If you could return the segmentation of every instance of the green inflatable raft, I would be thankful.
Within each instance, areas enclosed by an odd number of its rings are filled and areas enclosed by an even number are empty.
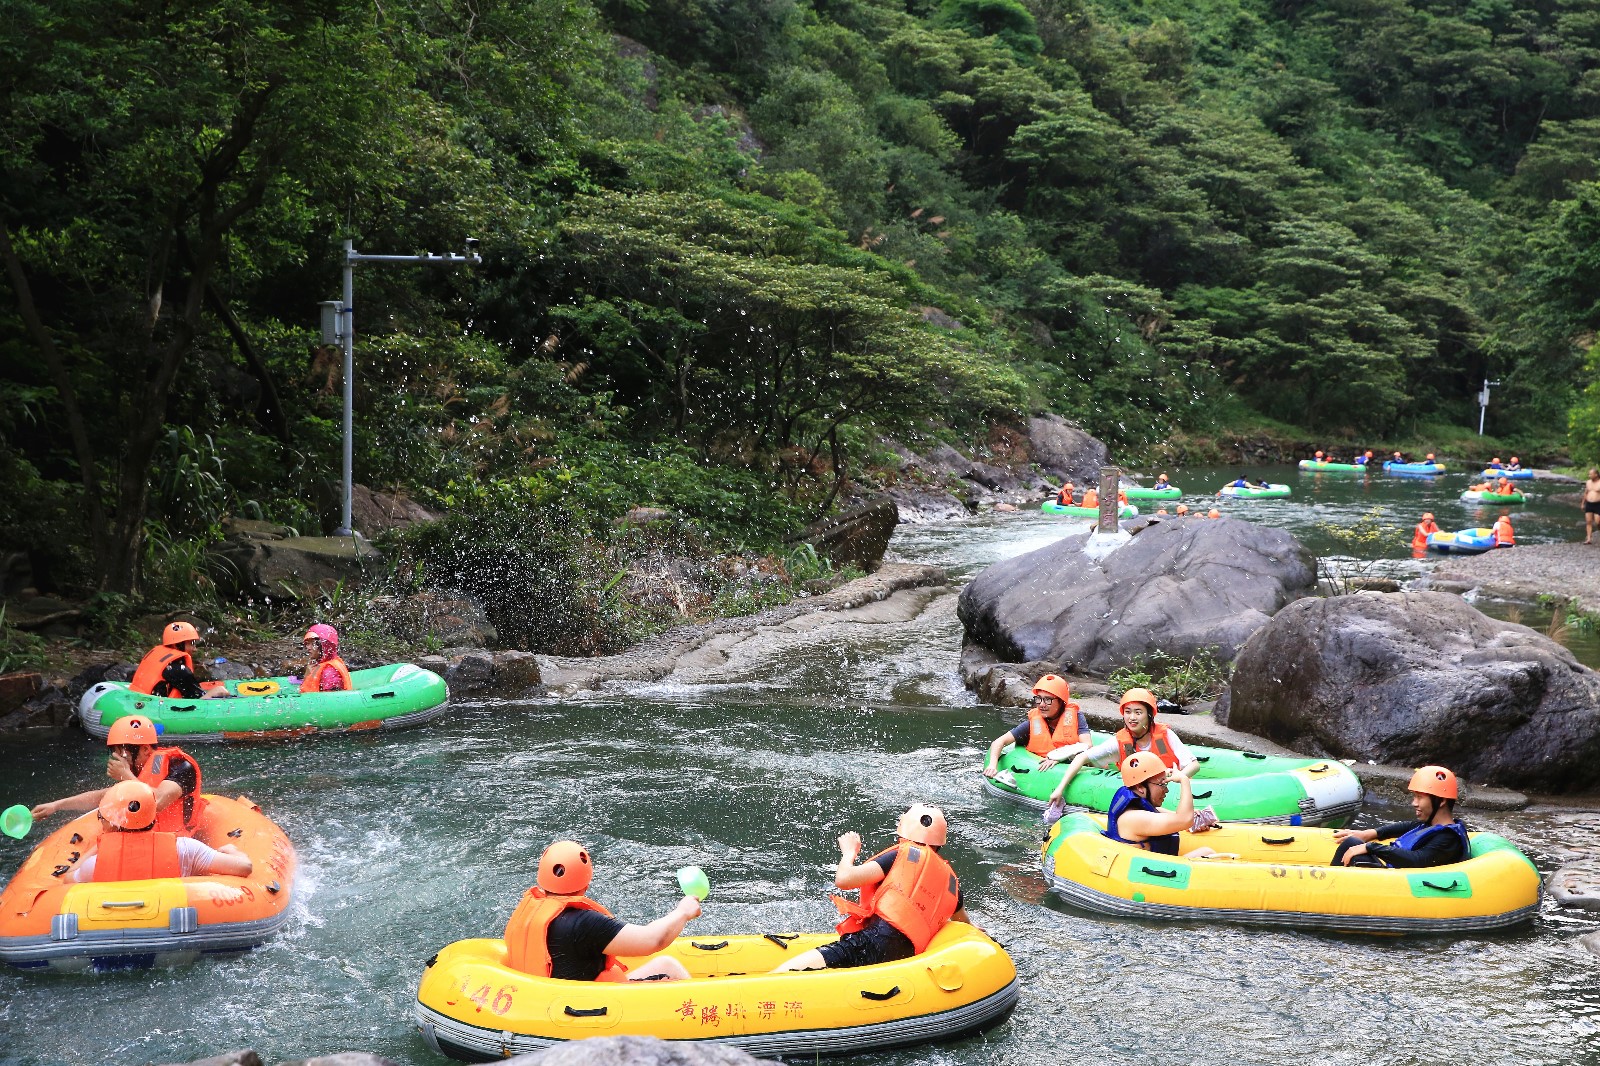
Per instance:
[[[402,663],[351,672],[352,690],[300,694],[297,682],[287,678],[267,678],[225,682],[225,688],[236,697],[195,700],[164,698],[132,692],[125,682],[103,681],[91,687],[79,702],[78,717],[86,732],[103,740],[115,720],[138,713],[161,725],[164,737],[192,741],[222,741],[283,738],[315,733],[404,728],[433,719],[448,710],[448,689],[440,675],[412,664]]]
[[[1363,797],[1362,785],[1350,768],[1337,760],[1274,756],[1188,744],[1188,748],[1202,764],[1192,781],[1196,808],[1211,806],[1221,821],[1341,827],[1357,812]],[[1039,758],[1018,745],[1003,752],[995,778],[985,778],[985,790],[1024,805],[1043,809],[1065,770],[1061,765],[1039,772]],[[1076,774],[1063,797],[1068,808],[1105,813],[1122,780],[1117,770],[1085,766]],[[1164,806],[1175,810],[1181,791],[1175,787],[1169,790]]]
[[[1302,470],[1320,472],[1331,472],[1364,473],[1368,471],[1368,466],[1363,464],[1328,462],[1309,459],[1299,460],[1298,467]]]
[[[1290,487],[1286,484],[1272,483],[1264,487],[1255,485],[1244,487],[1237,486],[1230,484],[1219,490],[1219,495],[1242,499],[1286,498],[1292,494]]]
[[[1526,496],[1520,492],[1516,492],[1505,494],[1483,490],[1469,490],[1462,493],[1460,499],[1465,502],[1473,503],[1504,504],[1521,504],[1526,502]]]
[[[1182,499],[1183,494],[1182,490],[1175,486],[1169,486],[1165,488],[1159,488],[1135,485],[1123,485],[1121,491],[1130,500],[1174,501]]]
[[[1087,518],[1098,518],[1099,512],[1098,507],[1084,507],[1058,504],[1053,500],[1047,500],[1041,506],[1041,510],[1045,513],[1054,515]],[[1136,517],[1139,513],[1138,509],[1131,505],[1124,505],[1119,508],[1119,517],[1126,518]]]

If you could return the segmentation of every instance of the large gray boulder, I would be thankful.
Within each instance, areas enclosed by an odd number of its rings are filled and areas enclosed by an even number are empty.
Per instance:
[[[1046,660],[1064,668],[1101,676],[1143,654],[1158,652],[1185,657],[1210,648],[1222,662],[1232,659],[1240,646],[1281,607],[1315,587],[1315,559],[1287,532],[1239,520],[1187,518],[1151,522],[1137,528],[1131,540],[1097,562],[1083,551],[1090,534],[1080,534],[985,569],[963,590],[957,609],[969,640],[985,646],[1003,661]]]
[[[795,539],[811,544],[818,554],[840,568],[853,565],[871,572],[880,563],[899,519],[897,503],[889,496],[878,496],[860,505],[814,523],[804,529]]]
[[[1234,728],[1265,736],[1297,749],[1400,765],[1443,764],[1467,780],[1547,792],[1583,791],[1600,783],[1600,675],[1579,664],[1568,650],[1528,627],[1488,618],[1456,596],[1432,591],[1310,599],[1291,604],[1251,638],[1239,655],[1222,721]]]
[[[1053,413],[1029,418],[1028,429],[1029,449],[1033,461],[1048,474],[1057,479],[1067,479],[1081,485],[1096,483],[1100,468],[1108,463],[1109,453],[1105,444]]]
[[[343,583],[352,584],[377,573],[384,559],[364,538],[300,537],[266,540],[237,536],[228,538],[213,552],[215,580],[224,590],[243,597],[270,597],[275,600],[293,600],[328,592]]]

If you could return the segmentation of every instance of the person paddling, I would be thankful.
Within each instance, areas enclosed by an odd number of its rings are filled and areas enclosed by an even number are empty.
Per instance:
[[[1414,823],[1393,823],[1366,830],[1337,830],[1333,836],[1338,844],[1331,865],[1412,868],[1440,866],[1463,861],[1470,857],[1471,847],[1466,826],[1454,816],[1454,807],[1459,798],[1459,785],[1455,774],[1443,766],[1430,765],[1416,769],[1407,786],[1416,819]]]
[[[588,851],[575,841],[563,840],[550,844],[541,855],[535,887],[529,889],[512,914],[503,933],[508,968],[541,977],[588,982],[679,980],[691,976],[685,966],[673,956],[660,955],[630,971],[619,958],[654,955],[671,945],[688,922],[702,913],[698,899],[687,894],[665,915],[644,926],[623,923],[586,895],[593,878],[593,865]]]
[[[1024,744],[1027,750],[1040,757],[1039,770],[1047,769],[1087,748],[1090,735],[1087,719],[1078,704],[1071,702],[1069,682],[1055,674],[1045,674],[1033,687],[1034,702],[1024,721],[992,742],[983,772],[986,777],[993,778],[998,771],[999,760],[1005,750],[1016,744]]]
[[[840,856],[833,883],[841,890],[861,889],[860,904],[838,896],[832,898],[845,918],[835,928],[842,934],[839,940],[802,953],[774,969],[773,973],[864,966],[907,958],[925,951],[938,932],[950,921],[969,922],[956,874],[940,852],[947,839],[947,820],[939,808],[919,803],[909,808],[897,821],[897,844],[857,866],[863,842],[857,832],[847,832],[838,838]]]

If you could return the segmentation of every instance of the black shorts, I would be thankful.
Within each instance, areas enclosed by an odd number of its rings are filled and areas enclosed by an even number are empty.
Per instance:
[[[1587,514],[1600,514],[1600,501],[1583,501],[1583,511]]]
[[[846,968],[870,965],[907,958],[916,953],[910,939],[880,918],[874,918],[860,931],[843,934],[838,941],[823,945],[818,950],[828,968]]]

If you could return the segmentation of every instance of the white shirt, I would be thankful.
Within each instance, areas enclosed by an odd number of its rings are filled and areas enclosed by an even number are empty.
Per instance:
[[[211,873],[216,859],[222,857],[222,853],[193,838],[179,836],[176,841],[181,876],[197,876]],[[71,874],[74,882],[87,882],[92,881],[98,855],[91,855]]]

